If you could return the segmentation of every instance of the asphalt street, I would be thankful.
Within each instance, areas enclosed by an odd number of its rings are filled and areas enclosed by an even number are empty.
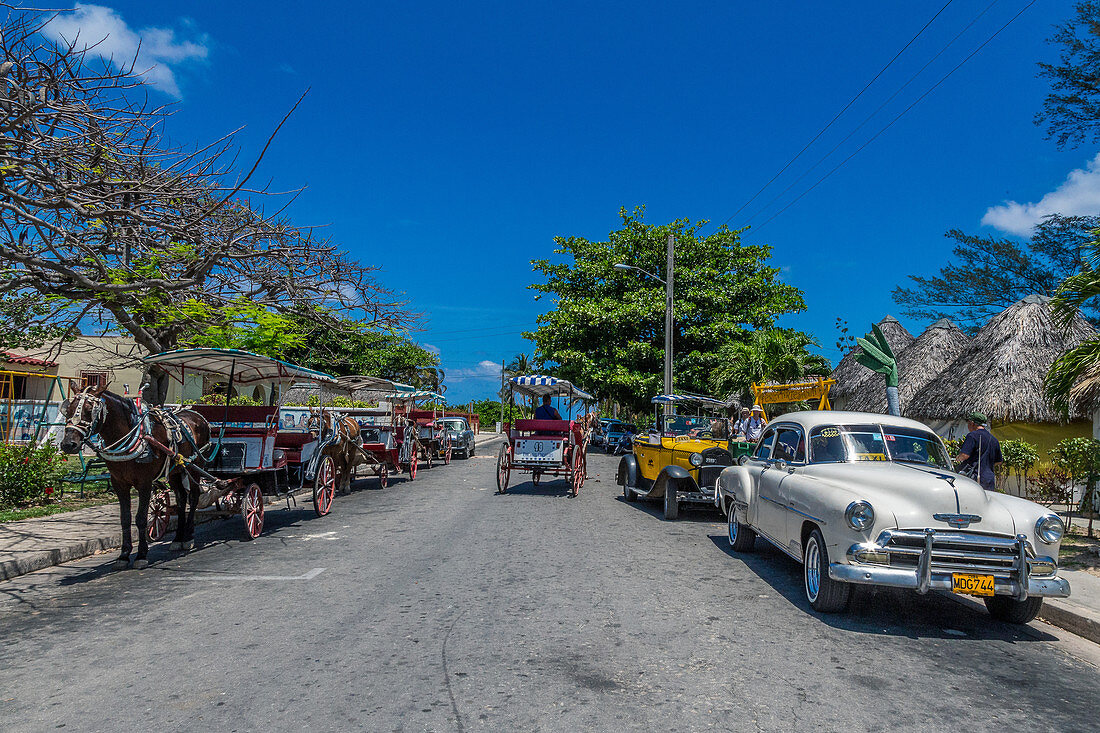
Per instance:
[[[287,511],[269,506],[265,533],[244,543],[240,518],[200,526],[198,549],[185,556],[170,555],[166,542],[155,545],[148,570],[113,571],[107,554],[0,583],[0,729],[15,731],[75,730],[242,731],[780,730],[909,731],[1100,730],[1096,647],[1035,622],[1026,631],[995,622],[983,611],[939,595],[922,598],[902,592],[860,593],[846,616],[816,616],[802,597],[799,566],[760,541],[754,555],[731,555],[718,513],[685,511],[678,522],[662,521],[658,507],[624,502],[614,481],[615,458],[595,455],[590,462],[591,477],[577,498],[568,498],[564,482],[544,480],[537,488],[519,476],[507,495],[494,494],[495,443],[472,459],[421,471],[414,482],[395,480],[383,491],[370,478],[336,501],[332,515],[317,519],[308,503]]]

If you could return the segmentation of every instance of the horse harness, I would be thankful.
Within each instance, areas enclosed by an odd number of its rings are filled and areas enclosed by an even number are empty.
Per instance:
[[[154,449],[165,455],[164,465],[154,481],[165,479],[175,465],[184,468],[200,454],[196,439],[190,426],[179,417],[178,413],[161,408],[140,406],[131,399],[125,398],[130,407],[132,429],[109,446],[98,445],[91,439],[96,436],[107,413],[106,403],[103,397],[83,390],[78,396],[71,416],[66,421],[66,427],[79,434],[82,443],[89,446],[98,457],[106,462],[125,462],[140,459]],[[153,437],[151,420],[159,422],[167,433],[167,446]],[[191,446],[192,456],[188,458],[181,455],[178,448],[184,441]],[[91,416],[87,425],[82,424],[84,410],[90,404]]]

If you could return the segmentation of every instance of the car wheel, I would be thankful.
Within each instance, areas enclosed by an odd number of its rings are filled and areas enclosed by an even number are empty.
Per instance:
[[[728,512],[728,537],[731,548],[737,552],[749,552],[754,551],[756,535],[755,531],[748,526],[744,525],[737,521],[735,508],[731,505]]]
[[[823,538],[819,530],[815,528],[810,534],[803,547],[803,572],[805,593],[813,609],[821,613],[835,613],[845,610],[849,602],[851,588],[848,584],[831,579],[828,574],[829,559]]]
[[[1042,606],[1043,597],[1030,597],[1023,601],[1003,596],[985,597],[984,602],[991,616],[996,619],[1010,624],[1025,624],[1036,618]]]
[[[676,520],[678,516],[677,482],[670,480],[666,482],[664,501],[664,520]]]
[[[625,501],[632,502],[636,501],[637,496],[624,481],[623,488],[623,494]]]

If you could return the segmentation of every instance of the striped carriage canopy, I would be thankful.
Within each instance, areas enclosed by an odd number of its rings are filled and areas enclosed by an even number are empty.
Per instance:
[[[708,396],[687,393],[683,394],[678,394],[658,395],[652,398],[651,403],[655,404],[692,405],[703,407],[725,408],[727,404],[722,401]]]
[[[413,386],[378,377],[363,375],[349,375],[338,377],[336,381],[340,386],[352,391],[366,390],[397,394],[410,393],[416,391]]]
[[[198,373],[229,377],[232,372],[234,383],[245,384],[260,382],[289,382],[297,380],[336,385],[336,379],[328,374],[243,350],[210,348],[196,348],[169,351],[142,358],[142,363],[158,366],[169,372],[174,372],[181,380],[184,373]]]
[[[539,397],[545,395],[570,397],[574,400],[591,401],[595,399],[592,395],[577,387],[567,380],[545,375],[527,375],[510,378],[509,383],[513,390],[525,395]]]
[[[387,398],[397,401],[408,402],[415,402],[421,400],[428,400],[434,402],[446,403],[446,398],[442,395],[433,391],[427,390],[417,390],[413,389],[410,391],[403,391],[399,390],[388,395]]]

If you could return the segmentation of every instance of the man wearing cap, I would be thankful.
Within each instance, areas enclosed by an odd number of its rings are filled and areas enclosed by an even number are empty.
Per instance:
[[[760,405],[754,405],[749,419],[744,422],[743,428],[746,442],[755,443],[760,437],[766,425],[764,418],[764,411]]]
[[[745,429],[747,424],[750,419],[750,409],[747,407],[742,407],[740,411],[739,417],[733,424],[732,435],[737,440],[744,440],[745,436]]]
[[[987,428],[988,421],[985,414],[974,412],[967,419],[968,433],[963,442],[956,460],[958,470],[973,467],[975,477],[983,488],[989,491],[995,491],[995,466],[1003,462],[1003,458],[999,441]]]

